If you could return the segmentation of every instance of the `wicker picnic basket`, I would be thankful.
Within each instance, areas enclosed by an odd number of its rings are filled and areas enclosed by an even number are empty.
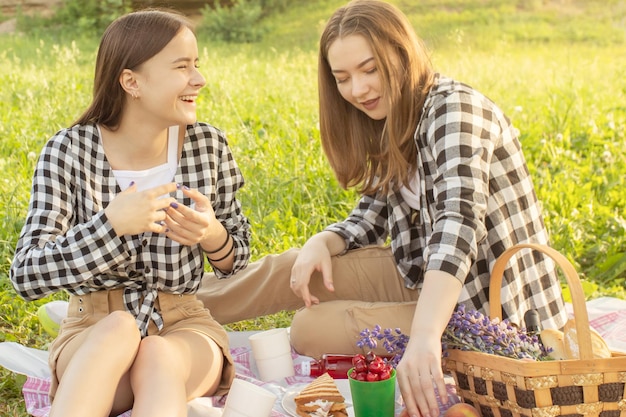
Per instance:
[[[533,249],[551,257],[563,272],[571,292],[573,309],[580,354],[580,359],[545,361],[525,361],[484,353],[449,349],[444,364],[445,369],[452,374],[456,382],[458,395],[466,402],[478,409],[483,417],[550,417],[559,416],[576,417],[581,416],[626,417],[626,356],[613,352],[610,358],[597,359],[593,357],[588,315],[581,283],[575,269],[563,255],[548,246],[531,244],[519,244],[505,251],[495,262],[491,277],[489,298],[491,318],[502,318],[502,307],[500,301],[500,289],[506,264],[515,253],[523,249]]]

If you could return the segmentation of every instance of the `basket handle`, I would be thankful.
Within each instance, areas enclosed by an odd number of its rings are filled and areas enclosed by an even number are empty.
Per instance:
[[[515,245],[505,251],[497,258],[492,271],[490,279],[489,299],[490,303],[490,317],[502,319],[501,292],[503,274],[506,266],[511,257],[517,252],[525,248],[532,249],[547,255],[560,267],[564,274],[571,293],[572,302],[577,332],[576,333],[579,347],[580,359],[593,359],[593,355],[591,337],[589,330],[589,322],[582,285],[575,269],[565,256],[549,246],[539,244],[527,243]]]

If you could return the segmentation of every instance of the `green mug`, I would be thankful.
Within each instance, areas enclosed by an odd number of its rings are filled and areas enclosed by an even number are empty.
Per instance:
[[[395,411],[396,369],[393,369],[390,378],[385,380],[372,382],[360,381],[349,377],[349,383],[355,417],[394,417]],[[351,374],[352,368],[348,372],[348,376]]]

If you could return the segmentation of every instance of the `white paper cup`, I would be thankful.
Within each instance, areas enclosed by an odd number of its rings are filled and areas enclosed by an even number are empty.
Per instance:
[[[274,394],[263,388],[249,382],[239,379],[235,379],[232,384],[226,400],[223,412],[222,417],[270,417],[276,398]]]
[[[260,379],[264,381],[271,381],[295,375],[293,360],[291,354],[291,348],[286,328],[279,328],[253,334],[249,338],[250,343],[259,374]]]

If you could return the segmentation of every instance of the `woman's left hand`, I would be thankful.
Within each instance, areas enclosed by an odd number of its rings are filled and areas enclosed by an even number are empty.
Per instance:
[[[185,187],[181,187],[183,194],[194,201],[194,208],[188,207],[180,203],[172,203],[166,211],[167,216],[165,220],[168,230],[165,235],[181,244],[191,246],[206,241],[212,240],[219,241],[218,237],[223,235],[223,227],[216,217],[210,201],[208,198],[197,190]]]

